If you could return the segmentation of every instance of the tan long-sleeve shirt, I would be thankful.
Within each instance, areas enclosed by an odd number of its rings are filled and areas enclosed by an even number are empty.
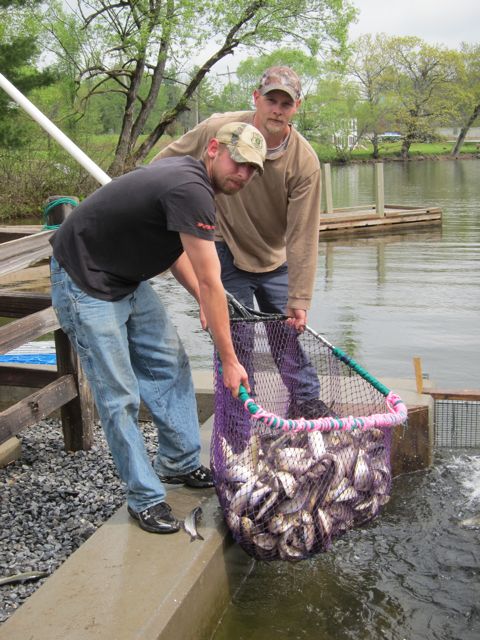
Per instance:
[[[216,239],[225,241],[233,255],[235,265],[240,269],[255,273],[273,271],[287,260],[289,277],[288,294],[288,307],[308,310],[311,301],[317,264],[320,211],[321,172],[318,157],[309,143],[292,126],[287,147],[267,156],[263,176],[255,176],[249,184],[234,196],[216,195],[217,225]],[[213,115],[164,149],[152,160],[177,155],[189,155],[200,159],[208,142],[225,123],[237,121],[253,123],[254,112],[242,111]]]

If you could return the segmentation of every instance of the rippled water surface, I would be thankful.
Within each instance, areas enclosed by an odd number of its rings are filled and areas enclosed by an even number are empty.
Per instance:
[[[441,226],[395,234],[320,242],[317,279],[312,309],[309,314],[309,324],[335,345],[345,350],[377,377],[413,377],[412,357],[421,356],[423,369],[438,386],[461,387],[480,387],[480,218],[480,160],[392,163],[385,165],[385,200],[387,204],[436,205],[443,209],[443,222]],[[187,294],[170,278],[161,278],[157,287],[170,309],[195,367],[211,367],[211,342],[200,330],[195,308]],[[370,165],[332,168],[334,208],[374,203],[374,168]]]
[[[214,640],[478,640],[480,633],[480,457],[472,452],[445,452],[438,456],[431,470],[396,478],[393,483],[392,498],[375,521],[362,528],[349,532],[335,542],[329,552],[296,564],[281,562],[255,563],[252,572],[237,593],[214,634]],[[468,528],[461,523],[476,513],[479,520],[478,528]]]
[[[433,469],[395,479],[392,500],[374,522],[339,539],[328,553],[295,565],[284,563],[255,563],[252,573],[231,603],[214,636],[214,640],[478,640],[480,633],[480,529],[463,528],[461,521],[480,513],[480,451],[474,449],[464,453],[438,452]],[[480,388],[480,161],[386,164],[385,168],[385,203],[443,207],[443,226],[397,234],[320,242],[317,282],[308,324],[347,352],[381,381],[383,376],[413,378],[412,357],[421,356],[423,369],[437,385],[458,388]],[[210,342],[200,331],[194,308],[172,279],[162,279],[158,286],[167,303],[175,299],[173,317],[196,367],[210,366],[212,354]],[[332,168],[334,208],[374,203],[374,169],[370,166]]]
[[[472,449],[464,452],[438,451],[433,469],[395,479],[391,501],[375,521],[338,539],[329,552],[299,563],[254,563],[253,571],[235,597],[215,633],[214,640],[478,640],[480,636],[480,528],[466,528],[461,521],[480,515],[480,451]],[[441,206],[444,214],[442,226],[389,235],[322,241],[319,245],[318,273],[309,324],[332,343],[346,351],[376,377],[413,377],[412,357],[420,356],[425,371],[438,386],[480,388],[480,160],[399,163],[385,164],[385,203],[392,204]],[[155,287],[167,305],[195,368],[211,368],[212,348],[209,336],[200,330],[196,307],[187,293],[169,276],[156,279]],[[332,169],[334,208],[374,203],[374,168],[359,165]]]

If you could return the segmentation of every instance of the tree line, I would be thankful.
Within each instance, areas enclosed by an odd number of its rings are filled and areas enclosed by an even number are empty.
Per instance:
[[[450,153],[458,155],[468,132],[480,116],[480,44],[465,43],[457,50],[431,45],[416,37],[391,37],[384,34],[365,35],[350,43],[347,31],[357,12],[349,0],[189,0],[73,0],[44,3],[40,0],[0,0],[0,71],[23,92],[74,141],[89,141],[93,136],[110,135],[115,141],[106,169],[111,176],[118,175],[145,161],[164,134],[178,135],[213,112],[251,108],[251,94],[262,71],[272,64],[289,64],[301,75],[305,97],[295,124],[313,144],[334,146],[337,157],[347,160],[356,145],[370,144],[373,158],[379,157],[379,147],[384,131],[398,131],[402,157],[407,158],[412,143],[435,139],[437,127],[456,126],[460,133]],[[0,90],[0,144],[4,150],[40,144],[38,130]],[[215,76],[215,65],[237,51],[245,56],[234,72]]]

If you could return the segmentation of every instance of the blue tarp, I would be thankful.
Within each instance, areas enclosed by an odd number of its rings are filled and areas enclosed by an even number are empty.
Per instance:
[[[10,354],[0,355],[0,362],[11,363],[33,364],[56,365],[56,354],[54,353],[52,354]]]

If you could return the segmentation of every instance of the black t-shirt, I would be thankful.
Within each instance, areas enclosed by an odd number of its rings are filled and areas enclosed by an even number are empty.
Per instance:
[[[78,286],[91,296],[106,300],[117,300],[134,291],[138,284],[168,269],[183,252],[179,231],[207,240],[213,240],[215,225],[214,193],[203,162],[186,156],[159,160],[116,178],[86,198],[67,218],[51,239],[54,256]]]

